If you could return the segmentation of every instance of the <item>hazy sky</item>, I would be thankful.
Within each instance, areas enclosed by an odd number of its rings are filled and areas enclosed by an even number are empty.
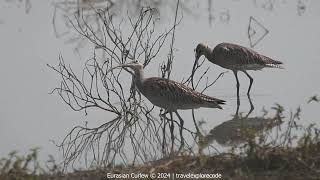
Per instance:
[[[261,1],[254,5],[253,1],[236,0],[218,1],[213,1],[212,14],[215,18],[210,27],[208,23],[208,16],[206,2],[201,5],[194,3],[191,9],[197,10],[194,16],[184,14],[183,22],[177,27],[175,46],[176,48],[172,79],[179,81],[190,73],[194,59],[193,49],[200,42],[206,42],[211,48],[221,42],[230,42],[249,47],[247,32],[250,16],[252,16],[268,28],[269,32],[261,42],[254,47],[255,51],[284,62],[285,70],[267,69],[260,72],[250,72],[255,80],[251,91],[255,109],[252,116],[260,114],[262,107],[270,108],[275,103],[280,103],[289,110],[293,110],[301,105],[303,112],[303,121],[319,123],[318,114],[319,104],[305,104],[309,97],[316,94],[320,94],[319,72],[320,42],[320,1],[315,0],[301,1],[306,3],[306,11],[299,16],[297,12],[297,1],[276,0],[272,11],[262,8]],[[52,23],[53,10],[52,1],[31,0],[32,7],[27,15],[23,6],[1,0],[0,7],[0,46],[1,52],[0,81],[1,85],[0,96],[0,157],[5,155],[12,150],[18,150],[25,153],[31,147],[40,146],[42,158],[52,153],[59,159],[56,147],[48,140],[53,139],[59,141],[74,125],[83,124],[88,120],[91,127],[108,119],[108,113],[91,113],[87,116],[82,112],[75,112],[68,108],[57,95],[49,95],[50,90],[59,84],[59,76],[51,71],[45,64],[57,65],[58,61],[58,55],[62,54],[66,62],[79,70],[85,60],[92,56],[92,49],[80,48],[80,56],[74,52],[74,44],[65,44],[66,38],[55,38]],[[197,110],[198,117],[208,121],[208,130],[226,120],[230,119],[235,110],[236,98],[236,85],[233,73],[229,72],[210,89],[206,93],[228,101],[223,111],[207,109]],[[249,105],[245,95],[249,82],[245,75],[240,73],[241,90],[242,98],[241,111],[248,111]],[[206,61],[206,66],[212,67],[210,73],[212,79],[225,70]],[[157,71],[146,70],[146,76],[157,76]],[[163,25],[172,24],[174,20],[167,17]],[[192,129],[192,121],[187,121],[185,125]],[[189,110],[181,114],[187,118],[190,114]],[[226,22],[227,16],[228,12],[231,18]],[[167,57],[163,53],[160,57]]]

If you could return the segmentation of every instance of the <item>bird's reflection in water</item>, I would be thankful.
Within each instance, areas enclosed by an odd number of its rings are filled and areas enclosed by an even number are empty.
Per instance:
[[[270,130],[274,127],[279,126],[284,122],[276,116],[272,117],[266,117],[267,112],[261,116],[253,117],[249,117],[254,108],[250,96],[248,96],[250,103],[251,107],[247,114],[243,116],[243,113],[238,113],[239,106],[233,119],[226,121],[210,130],[210,132],[205,138],[205,144],[210,145],[214,140],[221,145],[227,146],[238,145],[245,142],[251,136],[257,137],[260,134],[266,131]]]

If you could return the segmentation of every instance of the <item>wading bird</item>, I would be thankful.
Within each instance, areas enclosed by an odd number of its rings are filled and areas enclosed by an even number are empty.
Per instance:
[[[172,111],[176,114],[180,121],[180,135],[182,139],[182,130],[184,122],[180,116],[177,112],[177,110],[182,109],[196,109],[201,107],[212,108],[216,108],[223,109],[220,105],[225,104],[224,100],[219,99],[205,95],[190,88],[181,83],[176,82],[168,79],[155,77],[145,78],[144,76],[143,65],[135,61],[125,64],[119,65],[110,69],[108,72],[116,68],[125,68],[127,67],[132,69],[134,73],[130,73],[134,76],[134,83],[138,90],[153,104],[157,106],[166,110],[165,114],[169,112],[172,120]]]
[[[247,94],[249,98],[252,109],[253,111],[253,106],[251,102],[250,96],[250,92],[253,81],[253,78],[245,71],[250,70],[260,70],[266,67],[271,68],[283,68],[280,66],[282,62],[274,60],[270,58],[260,54],[248,48],[239,45],[228,43],[222,43],[217,45],[213,50],[205,44],[201,43],[196,46],[195,52],[195,60],[193,68],[193,73],[195,68],[198,63],[199,58],[203,55],[211,62],[224,68],[232,70],[235,76],[237,84],[237,106],[238,104],[237,112],[240,104],[239,93],[240,82],[239,82],[237,72],[241,71],[246,74],[250,81],[250,84],[248,89]]]

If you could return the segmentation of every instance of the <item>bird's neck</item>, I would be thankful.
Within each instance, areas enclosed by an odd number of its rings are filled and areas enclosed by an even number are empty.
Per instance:
[[[212,50],[211,48],[207,46],[204,50],[204,56],[210,61],[214,61],[214,58],[211,56]]]
[[[134,79],[137,87],[138,87],[139,90],[141,86],[142,88],[142,84],[144,79],[144,73],[143,69],[139,70],[135,70],[135,75]]]

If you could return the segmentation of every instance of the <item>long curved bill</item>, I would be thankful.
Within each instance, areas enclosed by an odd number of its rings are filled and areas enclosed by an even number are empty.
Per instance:
[[[116,66],[109,69],[106,73],[107,74],[111,71],[115,69],[120,68],[131,67],[131,64],[133,63],[128,63],[124,64],[120,64]]]
[[[192,70],[192,78],[194,76],[196,65],[198,64],[199,56],[198,58],[196,52],[195,55],[195,59],[194,64]]]
[[[124,65],[120,65],[113,67],[109,69],[106,73],[107,74],[115,69],[124,67]]]
[[[193,73],[195,69],[197,64],[198,64],[198,58],[196,56],[195,59],[194,64],[192,69]]]

